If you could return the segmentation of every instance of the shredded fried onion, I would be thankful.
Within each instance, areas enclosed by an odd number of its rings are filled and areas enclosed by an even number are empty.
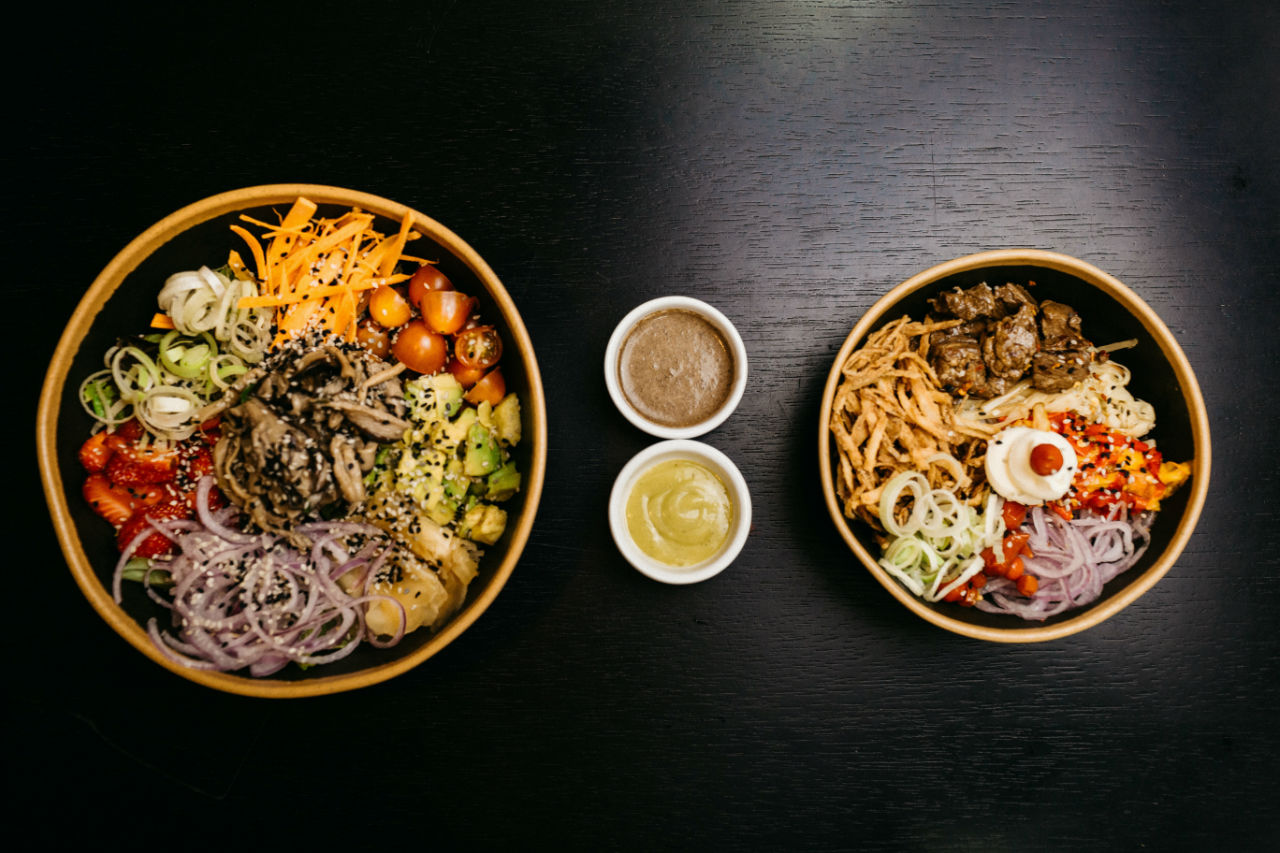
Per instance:
[[[901,472],[921,471],[931,488],[953,489],[959,501],[978,506],[987,494],[982,466],[985,453],[985,432],[955,419],[952,396],[943,390],[927,360],[929,333],[955,325],[955,320],[932,323],[914,322],[905,316],[876,331],[849,357],[842,369],[843,378],[835,394],[830,425],[839,458],[836,486],[847,517],[860,519],[880,530],[879,505],[884,485]]]

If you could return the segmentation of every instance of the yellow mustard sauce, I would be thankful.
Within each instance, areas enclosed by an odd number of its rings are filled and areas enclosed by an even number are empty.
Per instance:
[[[641,474],[629,494],[626,509],[628,529],[637,546],[647,555],[667,565],[678,567],[693,566],[715,555],[727,539],[733,515],[733,507],[728,491],[717,475],[703,465],[687,460],[674,459],[658,463]]]

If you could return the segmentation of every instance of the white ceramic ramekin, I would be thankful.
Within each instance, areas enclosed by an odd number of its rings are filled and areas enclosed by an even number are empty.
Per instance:
[[[634,425],[647,433],[663,439],[689,439],[705,434],[720,425],[737,407],[745,390],[748,370],[747,353],[741,337],[731,321],[721,312],[703,301],[683,296],[669,296],[654,299],[637,306],[620,321],[612,334],[607,346],[604,361],[605,380],[610,395],[620,412]],[[628,334],[640,320],[656,312],[674,309],[680,309],[696,313],[712,324],[723,336],[729,347],[734,363],[734,380],[727,398],[722,406],[709,418],[689,426],[676,427],[655,423],[636,410],[628,401],[621,387],[619,377],[619,358],[622,345]]]
[[[625,558],[638,570],[652,579],[671,584],[691,584],[706,580],[720,573],[735,559],[746,542],[751,524],[752,511],[750,494],[744,478],[734,463],[720,451],[701,442],[689,440],[667,440],[651,445],[634,456],[623,468],[615,480],[609,503],[609,524],[616,545]],[[640,475],[654,465],[671,459],[689,460],[705,466],[718,476],[727,489],[733,505],[733,513],[728,535],[723,546],[716,554],[700,563],[686,567],[675,567],[656,560],[641,551],[630,535],[626,517],[627,499]]]

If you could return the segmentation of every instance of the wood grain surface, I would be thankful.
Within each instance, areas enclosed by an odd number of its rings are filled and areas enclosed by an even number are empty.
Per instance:
[[[1280,6],[1270,2],[669,1],[471,2],[209,5],[144,14],[112,6],[38,12],[39,25],[15,38],[8,140],[10,293],[16,291],[19,485],[11,495],[8,776],[17,823],[68,840],[210,848],[271,838],[302,848],[343,838],[445,849],[1263,850],[1280,841],[1279,475],[1275,435],[1280,306]],[[526,554],[500,598],[463,638],[416,670],[370,690],[302,702],[249,701],[189,684],[147,661],[99,621],[72,583],[42,504],[30,437],[43,369],[64,322],[97,272],[138,232],[191,201],[240,186],[293,181],[344,185],[407,203],[451,227],[486,258],[521,307],[547,383],[551,441],[546,491]],[[1172,328],[1200,379],[1214,435],[1213,487],[1197,531],[1176,567],[1145,597],[1096,629],[1050,644],[1008,648],[949,635],[905,611],[851,557],[825,513],[816,472],[817,412],[826,371],[849,329],[883,291],[936,262],[983,249],[1027,246],[1065,252],[1097,265],[1132,287]],[[640,301],[673,293],[712,302],[739,326],[752,361],[748,391],[736,414],[705,439],[734,458],[754,492],[755,526],[740,559],[717,579],[689,588],[659,586],[630,569],[611,543],[603,508],[617,470],[649,441],[610,405],[600,360],[613,324]]]

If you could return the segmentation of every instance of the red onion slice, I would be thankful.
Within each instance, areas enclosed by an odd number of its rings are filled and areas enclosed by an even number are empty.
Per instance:
[[[1018,593],[1014,582],[1002,577],[990,578],[976,607],[984,612],[1013,614],[1027,620],[1041,621],[1059,613],[1089,604],[1100,596],[1105,584],[1136,564],[1148,547],[1154,512],[1142,513],[1130,519],[1125,511],[1108,517],[1083,512],[1069,521],[1036,506],[1029,513],[1023,529],[1031,534],[1028,544],[1035,557],[1023,557],[1026,571],[1040,579],[1038,591],[1029,598]]]
[[[116,602],[121,603],[123,568],[146,536],[159,529],[175,543],[174,555],[154,561],[147,574],[160,569],[169,572],[174,582],[167,599],[147,586],[148,594],[172,611],[173,629],[167,632],[153,619],[146,624],[149,637],[169,659],[193,668],[225,671],[248,670],[255,678],[273,674],[291,662],[314,666],[346,658],[365,640],[378,647],[395,646],[403,637],[406,620],[402,604],[388,596],[365,594],[351,597],[336,580],[353,571],[361,591],[382,565],[391,543],[386,534],[375,526],[352,522],[317,522],[300,526],[315,544],[308,554],[300,551],[279,535],[238,530],[239,513],[232,507],[214,511],[208,502],[213,479],[205,476],[197,488],[196,519],[153,523],[123,550],[111,583]],[[365,605],[375,600],[393,602],[401,612],[400,629],[386,641],[370,634],[364,618]]]

